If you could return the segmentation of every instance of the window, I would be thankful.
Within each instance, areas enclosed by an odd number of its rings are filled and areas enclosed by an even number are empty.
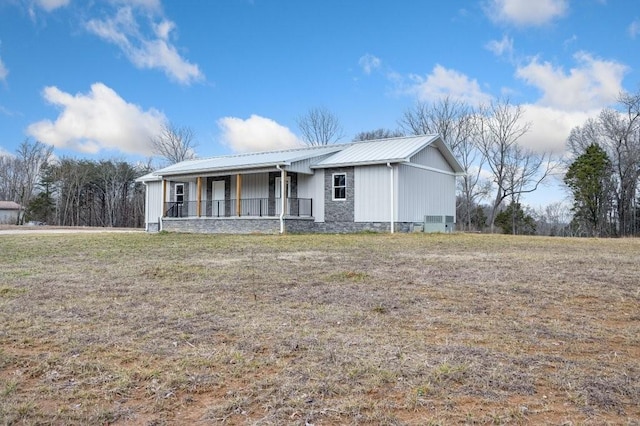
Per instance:
[[[175,189],[175,202],[178,204],[182,205],[184,202],[184,184],[176,184]]]
[[[333,174],[332,176],[333,186],[332,190],[333,200],[346,200],[346,173],[341,173],[339,174]]]

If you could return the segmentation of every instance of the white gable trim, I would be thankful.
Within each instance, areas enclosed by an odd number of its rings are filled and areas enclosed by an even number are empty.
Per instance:
[[[463,173],[457,173],[443,170],[432,167],[414,163],[408,162],[403,162],[402,165],[408,166],[420,169],[422,169],[438,173],[453,176],[461,176],[465,174]]]

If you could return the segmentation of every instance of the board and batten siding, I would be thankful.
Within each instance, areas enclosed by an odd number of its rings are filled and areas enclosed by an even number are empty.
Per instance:
[[[254,173],[250,174],[242,174],[242,186],[241,199],[269,198],[269,177],[268,173]],[[236,198],[237,175],[231,175],[231,190],[230,192],[232,200]]]
[[[410,162],[413,163],[435,168],[441,170],[449,172],[454,172],[451,166],[446,160],[437,148],[432,146],[428,146],[417,153],[411,157]]]
[[[372,166],[366,166],[356,167],[354,171],[354,185],[355,189],[354,198],[354,222],[384,222],[390,220],[390,191],[390,169],[385,165],[374,165]],[[394,164],[394,194],[398,190],[397,167]],[[397,203],[394,207],[395,211],[394,215],[397,216]]]
[[[162,192],[163,186],[163,181],[150,181],[146,183],[146,204],[145,209],[146,213],[145,218],[146,224],[151,224],[149,223],[157,224],[163,215],[163,196]]]
[[[456,175],[423,169],[401,164],[398,168],[398,179],[401,183],[398,188],[397,196],[398,210],[396,221],[403,222],[422,222],[425,215],[440,215],[455,216],[456,197]]]
[[[314,175],[309,175],[299,174],[298,176],[297,189],[299,198],[308,198],[312,199],[312,213],[315,222],[324,222],[324,169],[316,169]]]

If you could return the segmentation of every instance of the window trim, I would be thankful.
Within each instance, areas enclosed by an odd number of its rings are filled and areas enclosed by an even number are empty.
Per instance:
[[[331,184],[332,190],[332,201],[346,201],[347,199],[347,173],[345,172],[341,172],[337,173],[333,173],[332,176]],[[344,176],[344,186],[340,185],[338,187],[336,184],[335,177],[338,176]],[[336,189],[339,188],[344,188],[344,198],[336,198]]]

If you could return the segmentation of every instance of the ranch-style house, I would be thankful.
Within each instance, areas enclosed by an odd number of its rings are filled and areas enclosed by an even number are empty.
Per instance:
[[[446,232],[454,230],[456,179],[464,170],[439,135],[422,135],[349,143],[307,147],[279,151],[257,152],[184,161],[156,171],[139,178],[146,186],[145,222],[147,231],[161,231],[204,233],[258,233],[321,232],[336,233],[366,231],[405,232],[420,230]]]

